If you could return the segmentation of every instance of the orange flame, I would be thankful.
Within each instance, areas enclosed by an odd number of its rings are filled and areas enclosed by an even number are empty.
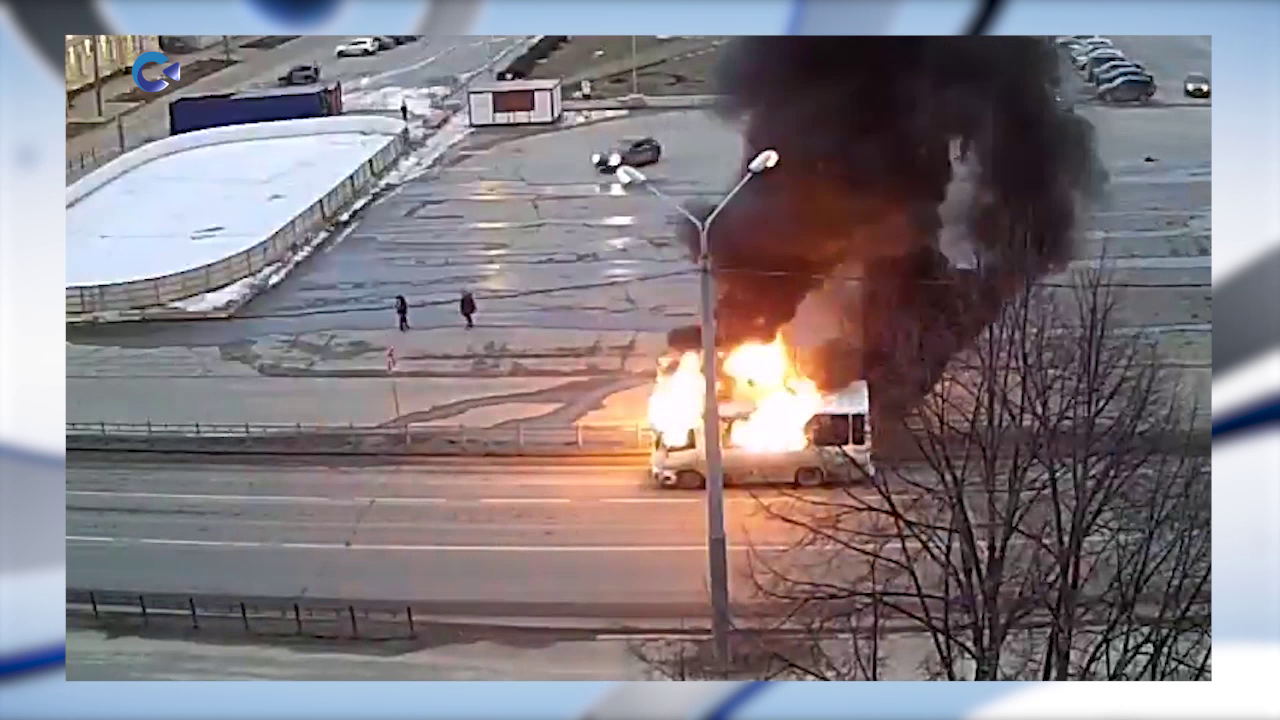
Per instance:
[[[746,343],[732,350],[723,362],[723,372],[734,381],[734,398],[753,407],[746,417],[735,419],[730,426],[729,441],[731,445],[754,452],[782,452],[804,449],[809,443],[804,427],[822,405],[822,397],[814,383],[798,373],[789,360],[786,346],[779,336],[771,343]],[[666,445],[683,445],[688,433],[701,424],[705,386],[698,352],[687,352],[682,355],[674,371],[660,375],[649,401],[649,423]]]
[[[748,343],[734,349],[725,360],[724,372],[736,381],[735,389],[754,405],[754,410],[746,417],[731,424],[729,441],[732,445],[756,452],[783,452],[804,449],[809,442],[805,429],[808,422],[822,407],[822,397],[814,383],[798,373],[789,360],[785,343],[778,337],[768,344]]]
[[[695,352],[686,352],[681,357],[675,370],[667,375],[660,374],[648,404],[648,422],[665,445],[683,446],[688,435],[702,420],[705,386],[700,366],[700,355]]]

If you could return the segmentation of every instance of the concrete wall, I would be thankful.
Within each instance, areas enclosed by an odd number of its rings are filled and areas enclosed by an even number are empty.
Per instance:
[[[333,220],[384,171],[392,165],[405,150],[404,123],[397,119],[368,116],[338,116],[213,128],[165,138],[128,153],[105,165],[67,188],[66,207],[70,208],[86,196],[137,167],[165,156],[201,147],[248,140],[336,133],[368,133],[388,136],[388,143],[316,202],[271,235],[249,249],[205,266],[165,276],[130,282],[66,288],[66,312],[69,317],[158,306],[214,290],[250,276],[283,259]]]

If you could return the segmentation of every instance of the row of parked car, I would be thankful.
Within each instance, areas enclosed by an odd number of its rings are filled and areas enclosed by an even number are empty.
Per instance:
[[[335,50],[335,57],[354,56],[363,56],[374,55],[384,50],[388,50],[401,45],[416,41],[421,36],[413,35],[404,35],[402,36],[370,36],[354,38],[337,46]]]
[[[1155,79],[1142,64],[1129,58],[1107,38],[1099,36],[1082,36],[1060,36],[1056,40],[1058,46],[1069,55],[1073,67],[1088,82],[1094,86],[1098,98],[1106,102],[1148,102],[1155,93],[1157,87]],[[1208,77],[1199,73],[1192,73],[1185,78],[1183,90],[1186,96],[1196,98],[1210,98],[1210,85]]]
[[[1107,38],[1099,36],[1065,36],[1056,39],[1057,45],[1067,53],[1075,70],[1096,89],[1097,97],[1105,102],[1147,102],[1156,92],[1156,81],[1142,64],[1129,59]]]

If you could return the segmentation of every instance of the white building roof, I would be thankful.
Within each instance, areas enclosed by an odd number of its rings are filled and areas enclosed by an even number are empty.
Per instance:
[[[526,79],[520,80],[502,81],[472,86],[468,91],[472,93],[536,90],[553,90],[561,85],[560,79]]]

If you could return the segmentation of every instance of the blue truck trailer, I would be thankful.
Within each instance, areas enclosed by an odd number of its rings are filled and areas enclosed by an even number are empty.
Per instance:
[[[175,100],[169,106],[170,135],[174,135],[214,127],[242,124],[338,115],[342,113],[341,87],[338,82],[305,86],[248,90],[231,93],[183,97]]]

